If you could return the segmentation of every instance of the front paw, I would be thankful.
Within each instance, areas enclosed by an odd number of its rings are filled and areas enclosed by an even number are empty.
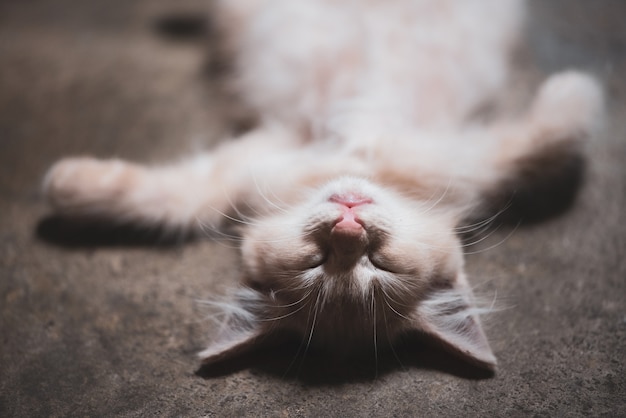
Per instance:
[[[100,160],[88,157],[62,159],[53,165],[48,171],[43,182],[43,193],[54,209],[60,212],[93,212],[98,210],[98,205],[110,204],[126,190],[131,187],[136,177],[136,171],[128,164],[118,160]]]

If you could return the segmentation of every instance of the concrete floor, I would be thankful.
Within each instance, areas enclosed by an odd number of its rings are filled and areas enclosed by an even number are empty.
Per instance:
[[[486,319],[486,328],[500,365],[495,376],[488,378],[447,366],[447,360],[409,362],[400,368],[393,359],[374,377],[364,374],[283,377],[280,369],[235,367],[209,377],[198,376],[195,352],[204,345],[214,327],[197,301],[219,292],[237,277],[236,252],[217,243],[202,241],[179,246],[155,245],[131,235],[122,240],[104,232],[89,235],[47,218],[47,209],[39,194],[39,182],[46,168],[59,157],[72,154],[122,157],[142,161],[162,161],[212,145],[227,129],[227,107],[205,75],[206,51],[201,44],[164,37],[155,27],[164,17],[201,10],[202,1],[186,0],[173,5],[163,0],[36,0],[0,3],[0,339],[0,416],[583,416],[626,416],[626,224],[624,220],[626,201],[626,1],[538,0],[531,2],[528,57],[538,76],[573,66],[587,69],[606,82],[610,123],[605,135],[591,145],[588,179],[574,208],[559,218],[515,231],[496,231],[467,261],[472,282],[485,294],[497,292],[499,304],[506,308]]]

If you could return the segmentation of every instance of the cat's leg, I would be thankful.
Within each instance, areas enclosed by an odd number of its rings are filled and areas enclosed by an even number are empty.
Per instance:
[[[207,178],[211,162],[209,157],[199,157],[193,161],[186,161],[170,167],[149,167],[117,159],[100,160],[88,157],[65,158],[53,165],[46,175],[43,187],[46,197],[57,214],[73,218],[126,223],[150,226],[162,226],[176,228],[187,228],[193,217],[198,205],[205,199],[205,192],[200,183],[202,177]]]
[[[118,222],[179,230],[187,230],[199,228],[199,221],[217,225],[224,215],[232,210],[234,203],[246,188],[250,187],[244,175],[252,167],[275,153],[277,148],[289,148],[290,140],[284,133],[264,130],[252,133],[224,144],[212,153],[204,154],[166,166],[146,166],[116,159],[104,160],[86,157],[63,159],[52,166],[45,177],[43,188],[46,196],[56,213],[68,217],[94,219],[110,222]]]
[[[541,87],[528,113],[523,119],[509,126],[495,127],[491,134],[492,140],[481,166],[490,171],[478,184],[481,203],[481,216],[503,210],[505,217],[530,221],[554,214],[570,205],[574,198],[582,180],[585,166],[585,145],[588,139],[596,135],[603,121],[603,93],[597,82],[587,75],[572,71],[552,75]],[[476,167],[476,173],[480,173],[480,168]]]

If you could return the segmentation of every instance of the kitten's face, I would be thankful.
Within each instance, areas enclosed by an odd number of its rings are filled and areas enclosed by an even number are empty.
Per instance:
[[[332,182],[313,195],[302,205],[287,212],[281,212],[261,221],[246,234],[243,252],[249,283],[252,287],[271,296],[273,317],[289,315],[283,321],[286,326],[305,333],[310,327],[307,318],[312,308],[317,317],[311,341],[329,345],[342,338],[340,345],[360,344],[364,341],[372,341],[375,323],[394,334],[407,325],[405,319],[429,290],[449,286],[461,269],[462,262],[457,238],[453,234],[451,221],[435,214],[427,204],[422,206],[364,180],[351,178],[343,178]]]
[[[462,256],[459,242],[453,231],[453,220],[434,212],[431,201],[421,205],[362,179],[344,178],[329,183],[298,206],[282,210],[255,223],[245,234],[242,251],[247,287],[238,293],[220,335],[214,344],[201,354],[207,364],[247,350],[268,339],[268,335],[283,331],[297,335],[305,345],[315,345],[340,354],[394,343],[401,333],[416,331],[433,337],[456,353],[489,368],[494,366],[495,362],[472,306],[472,296],[462,270]]]

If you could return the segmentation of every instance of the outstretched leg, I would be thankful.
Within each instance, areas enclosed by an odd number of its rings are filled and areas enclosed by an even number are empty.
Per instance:
[[[602,92],[597,82],[587,75],[575,72],[564,72],[550,77],[541,87],[531,107],[521,118],[497,122],[491,125],[466,125],[457,130],[422,134],[416,141],[406,140],[391,143],[381,142],[371,162],[382,182],[417,198],[431,200],[429,207],[441,206],[457,214],[460,222],[472,222],[497,215],[515,221],[532,221],[558,213],[572,202],[582,178],[585,160],[584,151],[586,140],[595,134],[602,121],[603,105]]]
[[[293,141],[285,132],[266,129],[251,133],[237,140],[225,143],[213,153],[200,155],[172,165],[151,167],[115,159],[103,160],[88,157],[66,158],[54,164],[45,177],[43,188],[46,196],[57,213],[64,216],[80,218],[89,218],[111,222],[119,222],[177,230],[192,230],[199,227],[198,220],[212,224],[218,224],[224,214],[231,211],[233,203],[251,187],[250,174],[260,162],[265,162],[279,151],[288,153]]]
[[[502,219],[513,221],[533,222],[558,213],[571,204],[582,181],[585,167],[585,147],[587,140],[596,135],[603,121],[603,93],[597,82],[587,75],[571,71],[553,75],[542,85],[528,112],[518,120],[499,122],[491,126],[467,128],[458,135],[468,141],[462,146],[451,146],[450,140],[444,144],[437,154],[446,158],[425,160],[426,171],[418,172],[419,182],[430,181],[429,190],[442,190],[440,203],[462,211],[460,215],[463,221],[474,221],[498,215]]]
[[[564,72],[552,76],[543,84],[528,114],[520,125],[496,133],[500,137],[489,163],[497,174],[493,181],[484,185],[481,194],[483,211],[492,212],[508,207],[503,213],[506,218],[527,221],[534,221],[561,211],[571,204],[582,181],[585,167],[585,142],[597,133],[603,121],[603,94],[597,82],[588,76],[577,72]]]

